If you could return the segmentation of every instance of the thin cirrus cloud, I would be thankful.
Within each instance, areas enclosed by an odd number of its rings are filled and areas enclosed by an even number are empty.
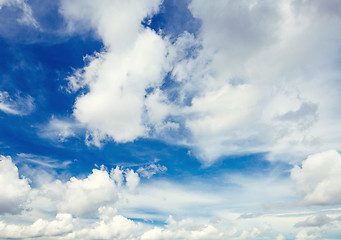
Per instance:
[[[15,7],[21,10],[22,12],[21,17],[16,20],[21,24],[36,27],[34,28],[39,28],[39,25],[35,18],[33,16],[31,7],[27,4],[25,0],[1,0],[0,3],[0,10],[4,7]]]
[[[88,92],[79,96],[74,103],[74,117],[86,126],[93,141],[88,143],[100,146],[101,142],[112,139],[117,142],[128,142],[143,137],[154,137],[173,142],[172,133],[180,136],[176,141],[189,147],[202,162],[209,165],[222,156],[237,154],[267,152],[269,160],[300,161],[308,154],[329,149],[337,148],[334,139],[341,137],[337,134],[332,137],[328,133],[340,128],[336,101],[339,97],[339,88],[334,86],[340,75],[337,65],[340,34],[336,30],[341,18],[332,10],[340,8],[339,3],[332,1],[322,5],[321,1],[306,2],[292,1],[263,2],[253,1],[218,1],[210,2],[195,0],[190,3],[189,8],[194,17],[201,20],[202,26],[197,36],[183,31],[173,43],[166,37],[141,25],[142,20],[156,12],[161,2],[156,1],[141,1],[138,6],[131,6],[131,2],[123,3],[102,1],[94,6],[88,1],[62,2],[62,13],[73,31],[77,31],[76,26],[90,26],[103,41],[105,48],[87,59],[87,65],[69,77],[70,89],[75,91],[81,88],[88,88]],[[174,82],[174,87],[168,88],[161,87],[166,81]],[[108,9],[118,10],[126,14],[113,14]],[[316,18],[320,19],[316,25],[309,24]],[[124,22],[125,27],[112,23]],[[212,16],[211,11],[223,13]],[[170,73],[170,79],[165,79],[166,73]],[[87,9],[82,14],[78,9]]]
[[[24,97],[19,94],[17,94],[13,97],[12,97],[8,94],[9,93],[4,91],[0,91],[0,111],[1,111],[7,114],[18,115],[27,115],[31,113],[35,108],[34,100],[32,97],[28,95],[29,96]]]

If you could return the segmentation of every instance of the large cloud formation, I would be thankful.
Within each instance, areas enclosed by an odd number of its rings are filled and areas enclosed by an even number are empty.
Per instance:
[[[105,46],[105,50],[90,58],[88,66],[78,72],[73,76],[69,78],[73,91],[85,85],[91,90],[87,94],[79,96],[75,104],[74,116],[90,129],[89,143],[100,144],[99,140],[109,137],[118,142],[132,141],[138,137],[147,135],[148,129],[143,118],[146,89],[160,85],[165,75],[167,66],[166,62],[167,48],[167,42],[160,36],[153,31],[142,27],[141,22],[144,18],[156,11],[161,2],[153,0],[145,1],[101,1],[97,2],[89,1],[62,1],[62,12],[72,26],[90,24],[102,40]],[[86,9],[83,13],[80,9]]]
[[[202,26],[197,36],[184,32],[173,42],[141,24],[145,18],[149,18],[157,11],[160,1],[150,0],[136,2],[128,1],[123,2],[103,0],[95,3],[91,1],[62,1],[61,11],[69,23],[70,31],[92,28],[104,44],[104,50],[87,57],[87,65],[69,77],[70,89],[74,91],[84,87],[88,90],[77,98],[74,107],[74,117],[88,128],[87,143],[99,146],[103,140],[113,139],[117,142],[132,141],[140,137],[155,137],[190,146],[198,158],[208,164],[225,155],[245,153],[268,152],[268,159],[302,159],[313,152],[334,148],[336,140],[340,138],[340,118],[338,102],[341,95],[337,80],[340,76],[338,52],[341,34],[337,29],[341,22],[340,14],[341,4],[337,1],[241,1],[230,1],[226,0],[212,1],[193,0],[189,7],[194,17],[201,20]],[[174,133],[180,138],[174,139]]]
[[[9,213],[17,213],[21,211],[25,205],[24,205],[27,200],[30,189],[30,186],[27,179],[19,177],[18,168],[14,164],[9,156],[7,157],[0,155],[0,187],[1,191],[0,204],[0,214]]]

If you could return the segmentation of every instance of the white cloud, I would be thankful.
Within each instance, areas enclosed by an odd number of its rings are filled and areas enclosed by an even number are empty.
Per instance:
[[[0,200],[0,214],[11,213],[11,214],[20,212],[25,206],[25,202],[27,201],[28,195],[30,191],[30,187],[28,179],[22,178],[19,177],[18,169],[12,161],[11,157],[7,157],[0,155],[0,187],[1,191]]]
[[[61,119],[54,116],[52,116],[47,125],[41,127],[39,131],[39,135],[42,137],[54,140],[61,142],[63,142],[67,141],[67,139],[72,137],[76,137],[76,133],[78,133],[82,127],[81,125],[74,120],[68,119]]]
[[[143,177],[149,178],[158,173],[164,172],[168,170],[167,169],[165,166],[158,164],[153,163],[145,167],[142,167],[138,168],[137,173],[138,173]]]
[[[46,176],[45,171],[35,170],[31,189],[26,180],[18,177],[18,170],[9,157],[3,157],[0,170],[6,171],[6,176],[0,171],[0,183],[4,179],[10,180],[11,190],[25,192],[25,201],[15,204],[28,209],[17,215],[5,214],[1,216],[0,227],[0,238],[80,239],[161,239],[248,239],[262,238],[267,239],[284,239],[284,233],[287,237],[297,235],[297,239],[313,239],[317,236],[327,236],[324,231],[335,235],[340,234],[339,221],[341,214],[340,209],[319,210],[323,217],[308,217],[306,212],[284,209],[282,205],[274,210],[260,208],[261,204],[268,201],[273,202],[283,198],[282,194],[287,192],[282,184],[271,177],[262,180],[259,176],[253,178],[240,176],[228,181],[225,177],[219,175],[219,184],[210,182],[206,178],[199,182],[175,183],[148,179],[139,184],[139,176],[133,170],[117,167],[109,172],[103,167],[99,169],[94,169],[92,173],[84,177],[73,177],[67,182],[56,179],[52,176]],[[293,223],[301,223],[302,227],[321,227],[320,232],[309,232],[296,229]],[[258,211],[262,214],[248,214],[245,218],[241,218],[240,208],[252,212]],[[328,225],[323,214],[332,220]],[[165,224],[161,224],[171,214],[176,217],[169,217]],[[269,189],[267,194],[261,186],[265,186]],[[16,194],[16,202],[20,199],[21,194]],[[316,208],[309,216],[315,216]],[[0,199],[11,194],[4,193]],[[14,210],[10,213],[20,213]],[[250,207],[250,200],[254,204]],[[241,199],[248,200],[244,203]]]
[[[118,198],[118,191],[117,187],[107,171],[95,169],[93,171],[87,178],[83,179],[79,179],[72,177],[65,185],[65,192],[62,197],[62,199],[57,205],[58,209],[62,212],[66,212],[71,213],[77,216],[91,215],[97,211],[99,207],[104,206],[108,204],[113,204]]]
[[[3,6],[16,7],[22,10],[22,16],[17,21],[22,24],[32,26],[36,28],[39,28],[39,24],[38,23],[33,16],[31,7],[27,4],[27,1],[23,0],[0,0],[0,11]]]
[[[89,63],[85,68],[76,71],[74,75],[69,77],[71,89],[76,90],[82,87],[87,87],[89,92],[77,98],[74,108],[74,117],[88,128],[90,137],[93,141],[87,141],[98,146],[101,140],[111,138],[118,142],[128,142],[147,135],[148,129],[144,122],[145,102],[145,89],[160,84],[167,71],[168,65],[166,61],[167,49],[167,41],[153,31],[142,27],[141,20],[156,11],[160,3],[160,0],[149,0],[136,2],[130,1],[124,2],[103,0],[99,2],[87,1],[62,1],[61,12],[71,25],[77,25],[91,26],[103,41],[105,46],[105,50],[88,59]]]
[[[296,183],[297,190],[304,198],[304,202],[308,204],[337,204],[341,202],[341,187],[339,183],[341,182],[341,177],[340,173],[341,169],[341,157],[339,153],[334,150],[324,152],[320,153],[311,155],[305,160],[302,162],[302,166],[295,166],[291,171],[291,177]]]
[[[143,227],[141,223],[136,223],[132,220],[126,218],[120,215],[117,215],[115,209],[109,208],[100,208],[99,211],[100,221],[97,222],[89,226],[87,226],[80,230],[76,231],[68,236],[68,238],[75,239],[116,239],[120,240],[131,239],[138,239],[136,236],[139,234]]]
[[[19,115],[27,115],[31,113],[34,109],[35,107],[34,103],[34,99],[30,96],[22,97],[18,94],[13,97],[15,98],[11,98],[9,94],[6,92],[0,91],[0,110],[8,114]]]
[[[0,237],[6,239],[37,238],[45,238],[54,236],[58,238],[58,236],[63,235],[73,230],[73,220],[71,214],[64,214],[60,213],[56,215],[55,220],[49,221],[41,219],[36,220],[32,225],[8,224],[0,220]]]
[[[140,179],[138,175],[138,173],[134,172],[134,170],[130,169],[132,170],[127,170],[126,175],[125,173],[126,181],[126,186],[128,187],[129,191],[134,192],[140,181]]]
[[[47,168],[53,168],[51,169],[61,168],[65,168],[73,162],[69,161],[63,161],[61,164],[58,160],[43,156],[36,155],[32,154],[20,153],[14,158],[17,160],[18,160],[23,163],[30,163]]]
[[[177,144],[184,144],[192,148],[197,157],[206,164],[210,164],[220,157],[226,155],[268,152],[268,159],[298,162],[309,154],[329,148],[339,148],[336,143],[341,139],[340,116],[337,103],[340,99],[339,88],[336,81],[341,75],[338,65],[338,55],[340,32],[336,31],[341,21],[336,9],[340,9],[340,5],[336,0],[323,4],[319,1],[233,1],[225,0],[213,1],[193,0],[189,6],[192,14],[203,22],[198,37],[184,31],[172,45],[166,38],[140,25],[143,18],[157,12],[160,1],[147,0],[134,3],[103,0],[95,4],[91,1],[62,1],[61,12],[69,23],[70,30],[85,29],[94,29],[106,47],[102,52],[86,57],[87,65],[69,77],[70,89],[76,91],[80,88],[87,88],[89,92],[79,96],[74,105],[74,117],[88,128],[87,143],[100,146],[102,141],[128,142],[143,137],[153,136],[173,143],[176,134]],[[172,87],[161,87],[164,81],[174,81]],[[167,72],[171,72],[172,80],[163,80]]]
[[[53,180],[53,176],[42,176],[46,179],[45,183],[35,176],[38,186],[31,194],[32,203],[30,204],[35,208],[39,208],[39,204],[46,209],[54,209],[62,213],[69,213],[77,217],[94,217],[98,212],[98,208],[117,205],[117,201],[127,192],[135,194],[136,188],[138,187],[140,180],[138,174],[131,169],[120,169],[118,166],[109,173],[102,165],[100,169],[93,169],[91,174],[84,178],[80,177],[71,177],[69,181],[63,182],[60,180]]]
[[[340,72],[337,66],[339,44],[330,38],[340,39],[341,35],[335,31],[340,23],[341,19],[327,11],[321,9],[318,1],[309,2],[293,1],[240,1],[236,2],[227,0],[211,1],[193,0],[190,6],[193,15],[202,20],[202,28],[200,34],[202,41],[202,48],[197,58],[179,63],[187,72],[181,80],[187,82],[181,88],[184,95],[198,92],[198,96],[194,96],[188,109],[197,109],[197,115],[186,118],[186,123],[194,136],[194,146],[205,161],[214,160],[223,155],[253,152],[270,152],[269,159],[285,159],[300,158],[317,150],[321,150],[335,146],[335,139],[341,138],[339,134],[331,136],[325,133],[341,128],[335,99],[331,102],[327,93],[333,94],[333,98],[339,99],[339,88],[335,86],[334,79],[340,78]],[[195,101],[199,98],[210,107],[209,115],[206,108],[195,107]],[[247,86],[250,90],[241,92],[239,88]],[[339,7],[340,3],[332,2],[329,6]],[[319,19],[319,24],[311,24],[315,19]],[[230,90],[225,94],[221,94],[224,88]],[[200,135],[200,129],[206,130],[205,134]],[[216,102],[212,101],[212,96],[216,96]],[[198,123],[191,127],[191,122]]]

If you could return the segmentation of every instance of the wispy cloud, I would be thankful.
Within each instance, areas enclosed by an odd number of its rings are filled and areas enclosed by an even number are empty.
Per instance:
[[[31,154],[23,153],[18,153],[15,158],[16,160],[21,162],[22,163],[29,163],[43,167],[55,169],[61,168],[65,168],[72,164],[72,161],[59,161],[55,159],[48,157]]]
[[[14,7],[18,8],[22,10],[22,14],[21,18],[17,19],[18,22],[25,25],[31,26],[35,28],[39,28],[39,24],[33,16],[31,7],[27,4],[27,1],[23,0],[1,0],[0,3],[0,11],[3,6]]]
[[[0,110],[8,114],[19,115],[27,115],[34,111],[35,107],[34,103],[34,99],[30,96],[29,95],[25,97],[21,96],[21,94],[17,94],[12,97],[6,92],[2,91],[2,93],[0,90]]]

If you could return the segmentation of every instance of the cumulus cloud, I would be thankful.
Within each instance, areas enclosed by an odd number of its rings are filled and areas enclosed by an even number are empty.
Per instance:
[[[178,63],[180,69],[186,69],[187,73],[176,80],[186,82],[187,88],[182,86],[182,95],[198,94],[192,98],[190,109],[196,110],[196,114],[186,118],[186,124],[193,134],[194,147],[203,159],[214,160],[223,155],[251,152],[269,152],[269,159],[301,158],[315,150],[333,146],[339,136],[324,134],[335,128],[340,128],[339,124],[330,125],[330,122],[339,122],[340,116],[336,114],[338,107],[321,93],[329,92],[338,99],[339,87],[335,88],[334,78],[341,75],[337,66],[338,58],[336,54],[339,44],[329,40],[331,35],[338,40],[341,34],[334,32],[341,19],[327,10],[319,9],[321,2],[283,1],[230,1],[224,0],[211,2],[195,0],[190,3],[190,9],[194,16],[202,20],[202,28],[200,33],[202,49],[196,58]],[[310,19],[321,19],[319,25],[311,24]],[[332,5],[339,10],[339,3],[332,2],[325,5]],[[196,99],[200,99],[198,106],[203,104],[204,108],[196,107]],[[322,51],[318,50],[322,43],[324,47]],[[206,103],[211,108],[207,113]]]
[[[0,91],[0,110],[8,114],[19,115],[27,115],[31,113],[34,109],[35,107],[34,103],[34,99],[30,96],[23,97],[18,94],[14,96],[14,98],[10,97],[10,95],[6,92]]]
[[[112,205],[118,200],[120,192],[123,191],[121,188],[125,179],[125,186],[129,191],[134,192],[139,183],[140,179],[137,173],[131,169],[127,169],[125,172],[119,169],[112,170],[111,175],[102,165],[101,169],[93,169],[92,174],[88,175],[88,177],[84,179],[79,179],[73,176],[69,181],[62,185],[64,189],[61,197],[61,201],[57,203],[57,208],[62,212],[71,213],[76,216],[90,216],[97,212],[97,211],[101,206]]]
[[[329,151],[323,152],[316,154],[310,155],[307,159],[302,162],[302,166],[295,166],[291,171],[291,177],[296,183],[297,190],[303,197],[304,202],[308,204],[335,204],[340,203],[341,199],[341,187],[339,183],[341,180],[341,175],[339,174],[341,170],[341,157],[339,153],[333,149]]]
[[[92,173],[87,178],[83,179],[79,179],[72,177],[66,184],[66,189],[65,194],[62,201],[58,204],[58,208],[63,212],[68,212],[78,216],[81,215],[85,215],[96,211],[100,206],[116,201],[117,197],[117,192],[116,187],[114,183],[109,176],[108,172],[94,169]]]
[[[74,117],[89,128],[89,137],[95,141],[87,141],[99,146],[100,141],[109,137],[118,142],[128,142],[147,135],[148,128],[145,124],[144,114],[146,89],[156,85],[160,85],[167,71],[168,65],[166,60],[167,50],[167,41],[153,31],[142,27],[141,22],[144,18],[156,11],[161,2],[157,0],[149,0],[136,2],[130,1],[123,2],[103,0],[95,4],[91,1],[62,1],[61,12],[71,25],[79,25],[91,26],[103,41],[105,48],[102,52],[88,58],[88,65],[69,77],[71,89],[76,90],[83,87],[87,87],[89,92],[78,97],[75,104]],[[87,9],[81,13],[79,9]]]
[[[73,177],[68,181],[55,180],[55,176],[46,176],[46,173],[38,169],[34,172],[35,176],[32,180],[32,188],[28,184],[28,180],[18,177],[18,170],[9,157],[2,157],[0,172],[0,182],[3,193],[0,198],[1,211],[6,207],[6,212],[1,212],[0,231],[0,238],[20,238],[65,239],[148,239],[239,239],[271,238],[284,239],[278,232],[289,234],[297,233],[297,239],[312,239],[317,236],[315,232],[311,233],[293,227],[293,222],[297,222],[296,227],[321,227],[336,234],[340,233],[338,227],[340,216],[340,210],[334,210],[326,215],[304,218],[296,212],[284,214],[278,209],[273,213],[251,214],[242,214],[237,212],[241,207],[236,199],[241,199],[241,195],[257,202],[261,201],[252,197],[262,195],[262,203],[265,195],[250,191],[250,189],[259,189],[259,185],[244,183],[249,188],[243,192],[235,191],[236,181],[231,189],[227,188],[212,187],[205,179],[205,184],[199,183],[187,184],[148,180],[139,185],[139,175],[134,170],[117,167],[109,171],[103,167],[94,170],[86,177]],[[164,224],[160,223],[166,219],[170,212],[176,217],[169,217]],[[269,186],[275,182],[270,180],[271,184],[262,182],[257,184]],[[5,198],[13,197],[9,203],[4,204]],[[277,191],[282,193],[283,189],[276,183]],[[19,214],[22,207],[28,210]],[[4,213],[18,213],[18,215],[2,214]],[[207,184],[205,189],[197,188]],[[278,192],[270,191],[278,197]]]
[[[103,0],[95,4],[90,1],[62,1],[61,12],[68,21],[70,32],[82,28],[93,29],[106,46],[102,51],[86,57],[86,66],[76,71],[68,78],[71,92],[85,87],[88,91],[77,98],[74,107],[74,117],[88,128],[87,143],[100,146],[102,141],[128,142],[143,137],[156,137],[173,143],[175,133],[177,143],[191,147],[196,156],[208,165],[224,155],[267,152],[270,160],[298,161],[315,151],[322,151],[327,148],[336,148],[335,139],[341,139],[341,135],[334,129],[341,129],[337,100],[341,98],[335,80],[340,77],[337,51],[340,47],[339,41],[332,41],[341,37],[338,28],[341,22],[340,15],[334,13],[340,9],[339,2],[331,1],[322,5],[320,1],[237,1],[221,0],[212,2],[193,0],[189,7],[194,17],[201,20],[202,26],[197,36],[184,32],[172,43],[157,33],[141,25],[141,20],[156,13],[161,2],[154,0],[139,1],[138,5],[129,2],[123,3]],[[311,24],[318,18],[318,24]]]
[[[73,220],[71,214],[64,214],[60,213],[56,215],[55,220],[49,221],[42,219],[37,220],[31,225],[8,224],[0,220],[0,237],[3,238],[10,239],[33,238],[46,238],[57,237],[65,234],[69,232],[73,229]]]
[[[138,239],[137,237],[143,228],[142,223],[137,223],[120,215],[116,215],[116,210],[111,208],[100,208],[99,211],[100,220],[97,222],[89,226],[86,226],[82,229],[74,232],[68,236],[68,238],[75,239],[116,239],[120,240],[129,239]]]
[[[25,203],[27,200],[30,190],[29,179],[19,177],[18,169],[12,161],[11,157],[7,156],[7,157],[0,155],[0,187],[1,191],[0,200],[0,214],[9,213],[13,214],[18,213],[25,207]]]

